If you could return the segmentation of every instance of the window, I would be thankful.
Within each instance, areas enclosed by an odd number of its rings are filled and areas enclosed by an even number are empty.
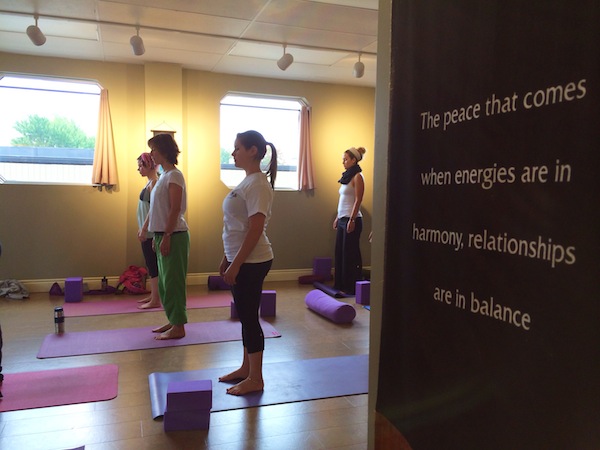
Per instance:
[[[11,183],[38,183],[91,184],[94,148],[98,124],[100,88],[97,83],[80,80],[30,76],[0,73],[0,156],[0,182]]]
[[[233,146],[237,133],[252,129],[260,132],[268,142],[272,142],[277,149],[278,157],[278,170],[275,188],[281,190],[298,190],[298,168],[300,137],[300,114],[304,101],[298,98],[280,97],[272,97],[238,94],[228,94],[222,99],[220,107],[220,114],[221,180],[229,187],[235,187],[245,176],[244,171],[235,167],[232,156]],[[270,149],[263,160],[263,171],[265,171],[270,161]]]

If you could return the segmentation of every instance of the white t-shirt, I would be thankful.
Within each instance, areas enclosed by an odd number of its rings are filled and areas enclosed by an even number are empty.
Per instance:
[[[256,172],[245,177],[240,184],[227,195],[223,202],[224,224],[222,233],[225,255],[229,262],[233,261],[241,246],[249,229],[249,217],[259,213],[265,215],[265,222],[263,232],[257,244],[245,262],[250,263],[258,263],[273,260],[273,253],[271,245],[266,234],[266,229],[270,218],[273,199],[273,190],[264,173]]]
[[[185,231],[189,229],[184,218],[187,206],[187,198],[185,182],[182,172],[176,168],[166,172],[161,175],[151,193],[148,230],[152,232],[166,232],[168,214],[170,209],[169,186],[172,183],[182,187],[181,210],[175,227],[173,231]]]

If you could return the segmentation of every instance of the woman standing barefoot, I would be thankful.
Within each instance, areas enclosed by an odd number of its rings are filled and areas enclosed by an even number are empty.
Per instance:
[[[161,333],[154,339],[178,339],[185,336],[184,326],[187,322],[186,299],[186,279],[190,244],[188,227],[184,217],[187,204],[186,187],[183,175],[176,167],[179,150],[177,144],[170,134],[157,134],[147,142],[156,165],[161,165],[164,171],[151,193],[150,211],[140,234],[150,231],[154,232],[153,245],[157,255],[159,274],[159,293],[169,323],[152,330],[156,333]]]
[[[261,133],[251,130],[237,135],[234,146],[233,156],[236,166],[245,170],[246,176],[238,186],[229,193],[223,202],[224,220],[223,236],[224,254],[219,271],[226,283],[232,285],[232,292],[236,309],[242,326],[243,358],[241,367],[235,371],[220,378],[219,381],[241,380],[237,384],[227,389],[227,393],[234,395],[244,395],[251,392],[263,390],[262,364],[264,347],[264,334],[259,322],[259,311],[263,282],[271,267],[273,256],[271,245],[265,232],[271,215],[274,184],[277,171],[277,153],[273,144],[266,142]],[[260,163],[266,154],[267,146],[271,148],[271,162],[266,175],[261,172]],[[270,183],[266,178],[270,175]]]
[[[137,212],[138,227],[138,238],[141,242],[142,251],[145,259],[146,266],[150,280],[151,288],[151,292],[150,296],[138,301],[141,305],[137,308],[144,309],[157,308],[161,306],[160,296],[158,290],[158,269],[157,256],[152,246],[153,236],[152,232],[141,233],[142,229],[150,208],[150,201],[151,193],[158,179],[157,166],[150,154],[146,152],[141,154],[137,160],[139,173],[148,180],[145,186],[140,193]]]

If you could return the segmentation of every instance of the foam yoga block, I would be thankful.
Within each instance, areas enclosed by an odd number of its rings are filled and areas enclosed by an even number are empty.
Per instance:
[[[164,412],[164,427],[165,431],[192,430],[199,429],[208,429],[210,421],[210,411],[212,407],[212,380],[194,380],[192,381],[182,381],[169,383],[167,390],[167,399],[166,408]]]
[[[308,308],[336,323],[350,323],[356,317],[356,311],[352,305],[341,302],[319,290],[316,289],[309,292],[305,298],[305,302]]]
[[[363,305],[370,305],[370,281],[357,281],[355,285],[356,287],[356,303]]]
[[[221,276],[208,276],[208,280],[207,284],[209,290],[230,290],[231,286],[225,282]]]
[[[83,295],[83,277],[73,277],[65,279],[65,290],[64,288],[65,296],[65,302],[78,302],[82,301]]]
[[[261,317],[271,317],[276,315],[276,290],[263,290],[261,295],[260,314]]]

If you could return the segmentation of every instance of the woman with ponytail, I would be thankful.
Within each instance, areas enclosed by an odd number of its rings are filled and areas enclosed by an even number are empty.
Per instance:
[[[224,220],[223,235],[224,252],[219,271],[225,282],[231,285],[235,305],[242,327],[243,359],[240,368],[218,379],[223,382],[238,382],[227,390],[228,394],[243,395],[264,389],[262,366],[264,346],[264,335],[259,320],[259,309],[264,280],[272,265],[273,253],[266,231],[271,214],[274,185],[277,172],[277,153],[274,145],[266,141],[258,131],[251,130],[237,135],[232,155],[236,166],[246,171],[246,177],[226,197],[223,203]],[[263,174],[260,165],[267,151],[268,146],[271,150],[271,159],[267,172]]]

